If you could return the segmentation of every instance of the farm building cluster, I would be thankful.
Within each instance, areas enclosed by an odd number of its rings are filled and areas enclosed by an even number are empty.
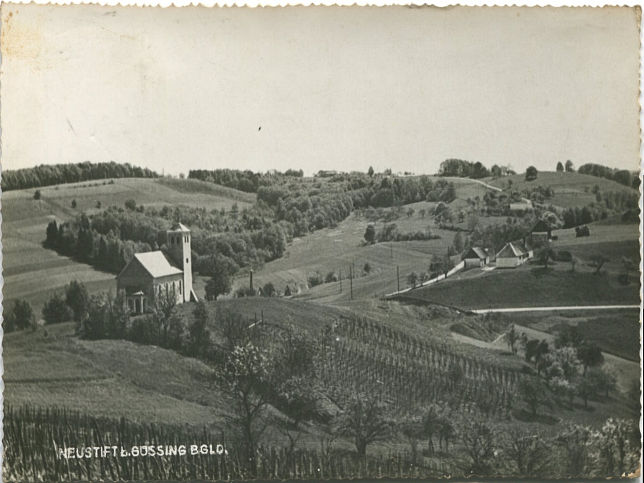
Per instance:
[[[543,220],[539,220],[532,228],[528,237],[507,243],[495,254],[494,259],[496,268],[515,268],[523,264],[530,259],[534,257],[534,247],[540,246],[553,240],[552,230],[548,223]],[[462,257],[464,264],[464,268],[481,268],[489,265],[491,261],[491,257],[488,249],[475,246],[466,251]]]

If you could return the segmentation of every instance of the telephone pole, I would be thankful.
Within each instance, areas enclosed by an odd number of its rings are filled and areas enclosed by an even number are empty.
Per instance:
[[[399,267],[397,264],[396,268],[397,280],[397,290],[399,293],[400,289],[400,280],[399,271]]]
[[[340,289],[340,293],[342,293],[342,271],[340,267],[339,273]]]
[[[353,271],[351,265],[350,268],[350,300],[354,299],[353,298],[353,289],[352,291],[353,283]]]

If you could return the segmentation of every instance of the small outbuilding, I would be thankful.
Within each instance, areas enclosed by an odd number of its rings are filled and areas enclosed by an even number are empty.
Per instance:
[[[526,201],[510,203],[509,208],[510,212],[517,214],[525,213],[534,209],[531,200],[524,200]]]
[[[530,236],[531,241],[533,245],[543,244],[549,242],[552,238],[552,230],[550,226],[546,221],[541,219],[534,226],[531,231]]]
[[[509,242],[496,254],[496,268],[514,268],[523,264],[530,258],[529,253],[521,248],[518,243]]]
[[[480,247],[472,247],[461,257],[465,264],[465,268],[482,267],[488,265],[489,261],[489,255],[485,249]]]

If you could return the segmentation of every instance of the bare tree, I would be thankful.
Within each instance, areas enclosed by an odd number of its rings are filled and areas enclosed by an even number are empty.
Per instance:
[[[538,476],[543,470],[548,452],[548,448],[542,436],[531,432],[524,432],[516,428],[512,428],[506,432],[503,442],[504,453],[515,466],[517,471],[516,476]]]
[[[536,377],[526,377],[520,380],[518,389],[521,397],[530,409],[533,416],[537,415],[538,408],[542,406],[546,406],[550,404],[550,400],[547,393],[547,388],[540,378]]]
[[[486,422],[478,420],[464,424],[461,434],[461,439],[466,454],[469,458],[470,462],[467,469],[470,474],[483,475],[490,474],[493,468],[492,462],[495,452],[494,442],[495,434],[492,426]]]
[[[433,436],[439,431],[441,419],[437,405],[431,405],[427,410],[423,418],[423,427],[424,433],[428,443],[428,451],[430,455],[434,454]]]
[[[234,413],[230,420],[234,428],[239,431],[249,469],[254,472],[257,444],[267,426],[264,416],[265,409],[268,404],[268,388],[271,384],[271,371],[268,354],[263,350],[250,342],[243,346],[238,346],[228,355],[222,370],[216,372],[216,378],[220,387],[230,398],[233,405]]]
[[[387,438],[391,430],[391,425],[385,413],[385,406],[378,399],[375,395],[356,394],[348,399],[342,415],[340,427],[345,435],[353,439],[358,454],[362,459],[366,458],[366,449],[368,445]]]
[[[402,421],[400,425],[402,434],[406,437],[410,445],[412,456],[412,460],[414,464],[418,464],[418,446],[420,441],[423,437],[423,419],[419,414],[409,416]]]
[[[515,328],[513,323],[505,334],[506,340],[513,354],[517,354],[517,349],[516,344],[519,340],[519,335]]]

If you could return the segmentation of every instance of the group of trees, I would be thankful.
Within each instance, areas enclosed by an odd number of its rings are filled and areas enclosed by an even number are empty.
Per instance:
[[[564,228],[571,228],[579,225],[583,225],[615,215],[622,215],[625,213],[632,213],[636,215],[623,220],[629,222],[639,222],[639,198],[638,193],[625,191],[618,191],[602,192],[597,186],[592,190],[596,198],[594,202],[582,207],[571,207],[566,209],[561,212],[561,216],[564,224]]]
[[[572,161],[571,160],[567,160],[564,165],[561,161],[557,162],[556,169],[557,172],[574,172],[574,165]]]
[[[394,223],[386,223],[380,230],[376,231],[375,226],[371,223],[367,225],[364,236],[365,241],[369,244],[396,241],[429,240],[438,239],[441,237],[433,233],[430,227],[428,227],[424,230],[420,230],[413,232],[407,232],[403,233],[398,230],[398,226]]]
[[[250,170],[217,169],[215,170],[190,170],[188,174],[188,178],[210,182],[242,191],[246,192],[257,193],[260,186],[265,186],[274,183],[276,179],[289,178],[302,178],[304,174],[302,170],[295,170],[291,169],[281,172],[274,170],[264,173],[254,172]]]
[[[539,408],[543,406],[550,407],[555,403],[566,404],[572,409],[575,397],[579,397],[587,409],[589,399],[602,397],[607,399],[617,386],[615,376],[600,367],[603,362],[603,356],[601,350],[596,344],[586,341],[576,326],[566,326],[559,331],[552,348],[545,340],[529,339],[523,334],[519,336],[513,324],[506,333],[506,340],[513,353],[517,353],[519,343],[522,347],[525,360],[533,364],[537,372],[536,377],[524,378],[519,385],[519,394],[530,409],[532,415],[536,416]]]
[[[35,328],[36,319],[31,305],[26,301],[22,299],[16,299],[12,304],[6,303],[3,304],[3,330],[8,333],[17,330],[22,330]]]
[[[640,179],[638,173],[626,170],[622,170],[592,163],[588,163],[579,167],[578,171],[579,173],[609,179],[621,184],[635,189],[639,189]]]
[[[2,191],[46,186],[65,183],[70,183],[91,180],[114,178],[140,177],[158,177],[157,173],[146,168],[142,168],[125,163],[108,162],[94,163],[88,162],[47,165],[42,165],[31,168],[26,168],[15,170],[3,170],[1,183]]]
[[[418,273],[414,271],[408,274],[407,281],[410,287],[414,288],[417,284],[421,284],[427,281],[442,275],[446,275],[448,271],[454,268],[454,264],[449,254],[442,256],[435,254],[433,255],[426,271]]]
[[[175,311],[176,301],[172,296],[161,296],[157,298],[150,313],[132,319],[123,298],[119,294],[115,297],[104,293],[91,296],[87,300],[85,313],[78,322],[78,333],[83,338],[92,340],[103,339],[124,339],[147,345],[155,345],[176,351],[187,356],[203,358],[209,360],[216,358],[216,349],[211,342],[208,326],[209,314],[204,301],[195,304],[190,320]]]
[[[471,178],[475,179],[488,177],[491,173],[481,162],[474,162],[458,159],[447,159],[441,163],[438,174],[440,176],[449,176]]]
[[[90,217],[81,214],[71,221],[59,224],[54,220],[48,224],[45,245],[61,253],[110,272],[117,273],[129,262],[135,253],[166,248],[166,232],[178,217],[193,218],[192,208],[178,207],[166,210],[146,209],[142,211],[111,207]],[[287,226],[244,213],[235,219],[232,214],[205,213],[201,221],[206,228],[202,229],[197,219],[192,229],[193,269],[203,275],[214,276],[223,273],[233,275],[240,267],[262,263],[281,257],[291,236]],[[232,231],[217,232],[227,218],[236,229]]]
[[[79,322],[86,316],[88,307],[89,297],[86,287],[80,282],[74,280],[65,287],[63,294],[56,292],[46,301],[42,309],[42,318],[46,324],[54,324],[74,320]],[[17,299],[11,304],[5,304],[3,308],[3,324],[5,332],[11,332],[15,330],[35,329],[37,323],[35,313],[28,301],[21,299]]]
[[[505,243],[521,239],[530,232],[535,220],[531,217],[525,217],[520,219],[512,218],[501,224],[490,225],[483,227],[477,225],[472,232],[470,236],[470,242],[472,246],[490,247],[495,254]]]

